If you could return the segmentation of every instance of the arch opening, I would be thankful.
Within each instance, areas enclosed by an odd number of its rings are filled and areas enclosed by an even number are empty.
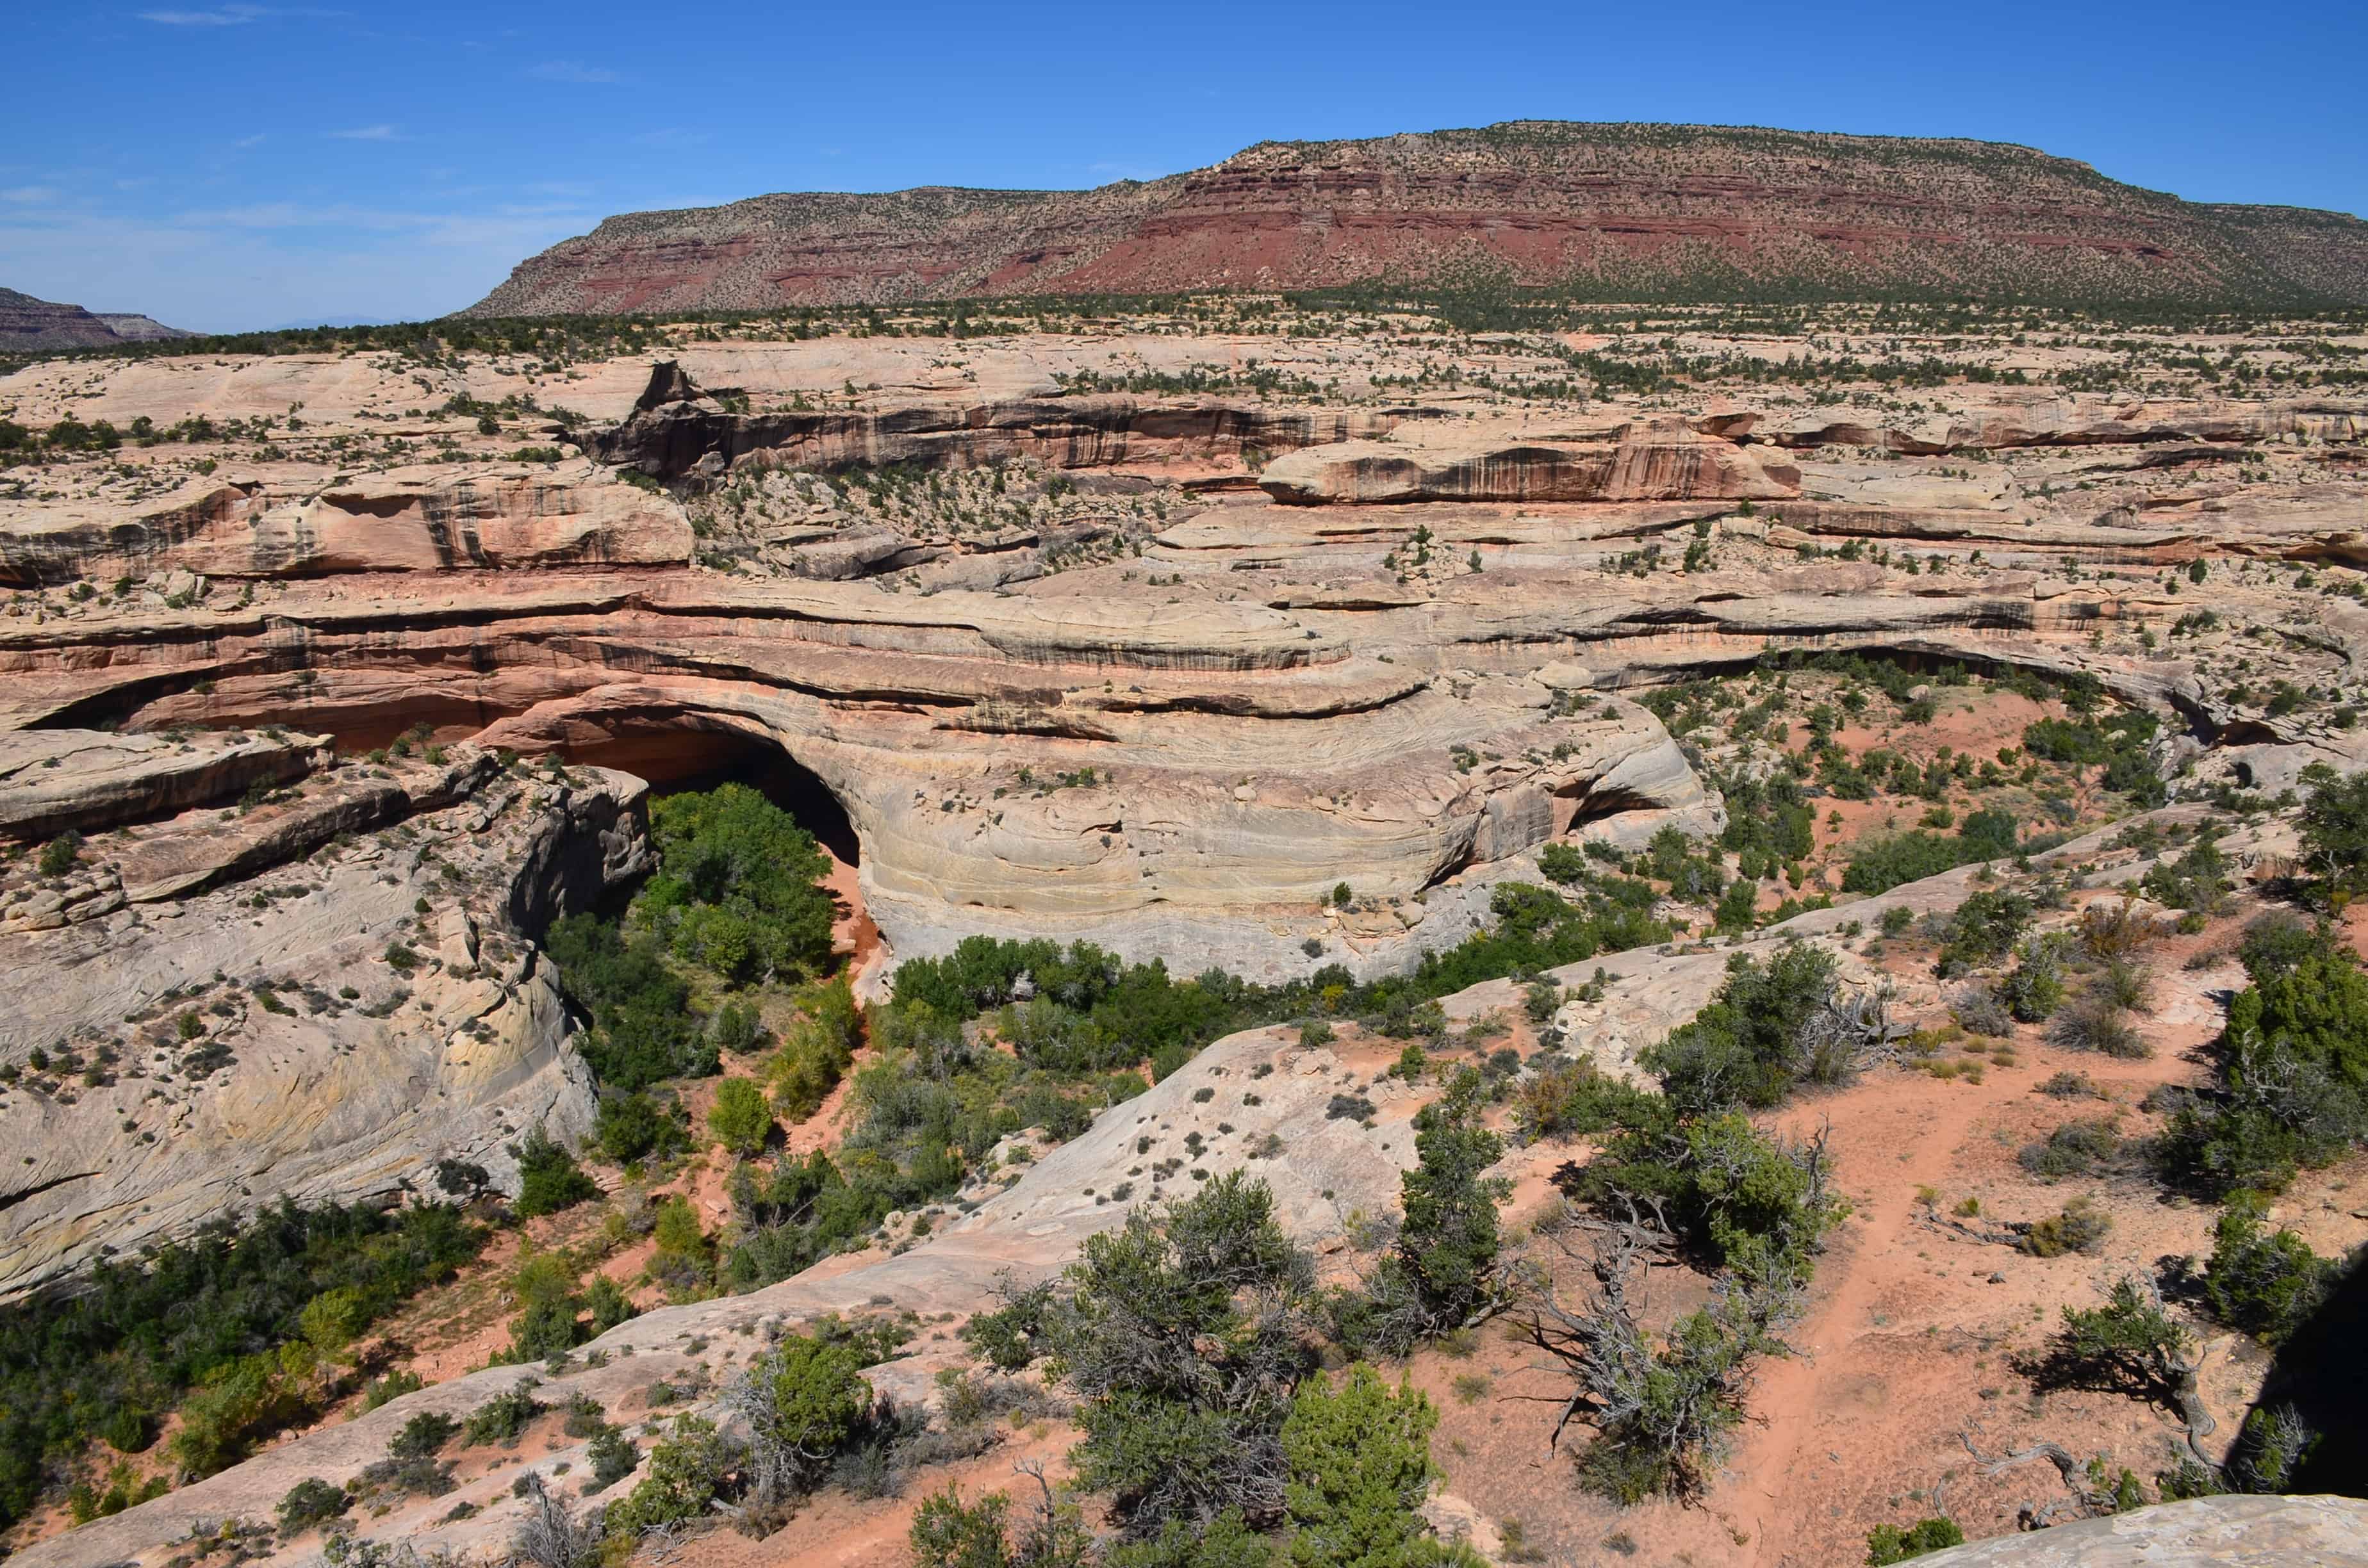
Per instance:
[[[637,726],[609,731],[600,740],[571,741],[561,748],[568,762],[617,769],[642,778],[662,793],[713,789],[728,781],[753,788],[791,816],[842,864],[851,868],[860,865],[860,842],[845,807],[823,778],[801,764],[778,741],[733,727],[692,722],[672,726]]]

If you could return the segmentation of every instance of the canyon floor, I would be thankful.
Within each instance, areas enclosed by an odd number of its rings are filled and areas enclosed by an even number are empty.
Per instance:
[[[1547,1017],[1508,979],[1446,995],[1445,1061],[1562,1052],[1617,1074],[1713,994],[1732,957],[1812,943],[1918,1033],[1917,1051],[1773,1114],[1791,1131],[1824,1126],[1850,1213],[1707,1497],[1624,1509],[1582,1492],[1550,1437],[1566,1381],[1493,1324],[1406,1367],[1439,1406],[1440,1521],[1495,1562],[1853,1562],[1872,1528],[1945,1511],[1981,1538],[2063,1496],[2044,1462],[1989,1474],[1978,1460],[2044,1439],[2146,1476],[2174,1462],[2178,1421],[2122,1394],[2035,1391],[2023,1358],[2122,1274],[2210,1251],[2214,1209],[2166,1194],[2130,1162],[2047,1181],[2017,1156],[2075,1116],[2152,1133],[2161,1088],[2206,1079],[2245,926],[2290,897],[2305,768],[2367,767],[2368,338],[2348,322],[2114,323],[2045,312],[1844,308],[1608,312],[1550,328],[1225,298],[1121,313],[882,312],[558,329],[504,347],[377,344],[276,356],[184,351],[40,360],[0,378],[0,416],[51,440],[0,472],[0,1297],[21,1301],[237,1207],[402,1199],[458,1159],[514,1197],[521,1137],[587,1133],[600,1096],[544,937],[554,918],[618,899],[649,869],[648,796],[719,776],[762,778],[831,849],[838,949],[861,999],[967,937],[1053,937],[1269,983],[1395,972],[1491,926],[1498,889],[1554,881],[1555,856],[1641,857],[1670,828],[1719,859],[1736,788],[1798,756],[1813,809],[1807,850],[1757,877],[1755,929],[1662,880],[1673,939],[1557,970]],[[1369,1268],[1436,1077],[1392,1075],[1404,1042],[1343,1019],[1326,1045],[1278,1028],[1230,1035],[1095,1120],[793,1278],[747,1293],[671,1301],[627,1215],[679,1193],[720,1236],[735,1222],[720,1151],[635,1174],[593,1161],[602,1202],[524,1224],[379,1329],[369,1364],[427,1384],[370,1412],[344,1398],[225,1471],[74,1528],[54,1494],[6,1543],[28,1564],[165,1566],[228,1518],[261,1521],[300,1479],[353,1480],[420,1411],[468,1413],[533,1369],[498,1366],[520,1244],[575,1249],[644,1310],[541,1375],[544,1401],[580,1391],[636,1425],[692,1406],[773,1335],[827,1312],[912,1314],[916,1336],[874,1381],[932,1411],[1002,1273],[1044,1278],[1159,1188],[1111,1198],[1147,1138],[1187,1150],[1195,1171],[1257,1170],[1331,1279]],[[1949,915],[1984,889],[2055,890],[2037,928],[2070,931],[2211,824],[2235,885],[2195,920],[2153,903],[2142,1061],[2075,1051],[2033,1023],[1990,1037],[1957,1026],[1978,980],[1934,975]],[[871,1500],[827,1490],[770,1538],[700,1535],[667,1561],[899,1563],[922,1495],[1023,1487],[1015,1460],[1061,1461],[1076,1430],[1053,1391],[997,1441]],[[497,1556],[518,1527],[517,1474],[587,1468],[553,1415],[510,1448],[457,1450],[459,1491],[352,1521],[368,1540]],[[1991,810],[2060,841],[2019,864],[1967,865],[1861,895],[1843,881],[1872,845]],[[1551,1278],[1575,1278],[1569,1212],[1547,1180],[1587,1140],[1514,1139],[1507,1221]],[[2326,1256],[2368,1241],[2359,1158],[2302,1176],[2272,1212]],[[2225,1452],[2271,1369],[2266,1350],[2205,1323],[2201,1392]],[[2146,778],[2032,754],[2031,728],[2142,715]],[[1952,1221],[2036,1221],[2079,1196],[2112,1218],[2098,1251],[2035,1257]],[[774,1158],[836,1147],[852,1115],[846,1088],[776,1138]],[[1702,1301],[1704,1277],[1675,1263],[1653,1272],[1657,1322]],[[250,1559],[313,1561],[323,1542],[303,1532],[239,1548]],[[2061,1072],[2089,1075],[2085,1101],[2037,1092]],[[715,1090],[675,1085],[696,1130]]]

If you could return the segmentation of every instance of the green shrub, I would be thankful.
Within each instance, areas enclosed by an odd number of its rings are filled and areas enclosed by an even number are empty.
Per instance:
[[[529,1426],[550,1407],[534,1398],[534,1390],[540,1386],[539,1379],[525,1378],[477,1408],[467,1419],[464,1427],[467,1441],[472,1447],[495,1443],[505,1447],[514,1446]]]
[[[767,1072],[776,1110],[791,1122],[803,1121],[816,1112],[851,1062],[860,1027],[860,1015],[854,1003],[848,979],[843,975],[813,990],[805,1000],[805,1013],[791,1029]]]
[[[1805,1275],[1812,1250],[1846,1209],[1829,1193],[1823,1155],[1816,1143],[1793,1143],[1760,1131],[1739,1110],[1676,1120],[1662,1101],[1657,1113],[1622,1128],[1588,1165],[1568,1165],[1555,1173],[1554,1182],[1564,1192],[1615,1215],[1633,1210],[1661,1213],[1679,1236],[1714,1263]]]
[[[256,1439],[293,1417],[302,1406],[298,1392],[281,1372],[275,1357],[261,1354],[244,1357],[217,1368],[181,1403],[181,1425],[170,1444],[183,1477],[193,1480],[211,1475],[245,1459]]]
[[[705,1517],[736,1469],[742,1458],[739,1447],[720,1434],[714,1423],[687,1414],[675,1417],[670,1436],[656,1442],[647,1458],[648,1473],[627,1495],[609,1505],[604,1515],[607,1535],[633,1541],[653,1528],[679,1525]]]
[[[1074,1503],[1054,1504],[1048,1492],[1044,1506],[1017,1522],[1011,1518],[1010,1500],[1004,1493],[988,1493],[966,1506],[950,1482],[945,1490],[924,1500],[916,1511],[908,1537],[916,1568],[1076,1568],[1092,1560],[1112,1568],[1168,1568],[1167,1559],[1129,1555],[1143,1549],[1121,1545],[1099,1560],[1092,1555],[1092,1540]],[[1267,1568],[1264,1542],[1258,1542],[1260,1555],[1242,1559],[1228,1549],[1231,1539],[1242,1531],[1238,1515],[1193,1531],[1174,1568]]]
[[[734,1407],[748,1419],[762,1499],[768,1502],[811,1488],[834,1456],[871,1416],[875,1401],[871,1386],[860,1374],[867,1358],[853,1343],[791,1334],[750,1365],[735,1390]]]
[[[461,1431],[461,1424],[450,1416],[436,1412],[422,1412],[412,1416],[389,1443],[389,1456],[398,1460],[429,1459],[439,1453]]]
[[[1010,1499],[1003,1493],[985,1494],[975,1504],[964,1505],[951,1481],[943,1492],[928,1496],[916,1509],[907,1537],[916,1568],[1014,1568],[1019,1559],[1006,1532]]]
[[[1529,1139],[1557,1138],[1598,1132],[1632,1121],[1645,1113],[1644,1104],[1655,1096],[1600,1070],[1592,1061],[1582,1060],[1546,1068],[1514,1085],[1514,1123]]]
[[[2019,850],[2013,817],[1995,808],[1970,813],[1952,838],[1919,829],[1865,845],[1854,856],[1844,873],[1843,889],[1848,892],[1878,894],[1906,883],[1923,880],[1971,862],[2011,858]]]
[[[710,1131],[725,1151],[746,1159],[761,1153],[774,1127],[772,1113],[763,1092],[750,1078],[728,1077],[717,1085],[716,1096],[707,1117]]]
[[[2330,890],[2351,892],[2368,891],[2368,773],[2340,777],[2318,764],[2304,774],[2308,790],[2296,823],[2303,845],[2305,863],[2317,873]]]
[[[2086,1195],[2073,1199],[2056,1214],[2033,1222],[2022,1239],[2023,1249],[2037,1257],[2055,1257],[2069,1253],[2094,1253],[2112,1228],[2110,1215]]]
[[[2025,1171],[2048,1179],[2091,1175],[2115,1159],[2123,1145],[2115,1123],[2107,1118],[2067,1122],[2055,1128],[2045,1141],[2026,1145],[2017,1157]]]
[[[1030,1366],[1046,1351],[1047,1314],[1053,1303],[1054,1287],[1050,1281],[1021,1288],[1007,1278],[999,1285],[1004,1306],[992,1311],[974,1314],[962,1330],[962,1336],[996,1369],[1014,1373]]]
[[[744,1002],[726,1002],[716,1009],[708,1021],[707,1041],[720,1052],[745,1055],[760,1048],[770,1037],[762,1025],[760,1012],[754,1004]]]
[[[1930,1517],[1906,1528],[1888,1524],[1878,1525],[1868,1532],[1866,1562],[1870,1568],[1879,1568],[1964,1542],[1965,1537],[1955,1522],[1944,1517]]]
[[[1060,1300],[1051,1313],[1053,1373],[1079,1392],[1084,1438],[1071,1450],[1081,1485],[1110,1493],[1132,1537],[1155,1537],[1170,1520],[1195,1521],[1235,1508],[1257,1517],[1280,1513],[1285,1505],[1281,1429],[1290,1411],[1290,1392],[1306,1368],[1314,1292],[1313,1264],[1283,1235],[1266,1185],[1234,1171],[1207,1183],[1197,1197],[1161,1209],[1137,1208],[1120,1229],[1087,1237],[1081,1257],[1064,1274]]]
[[[1498,1268],[1499,1238],[1497,1207],[1510,1192],[1508,1182],[1485,1174],[1503,1153],[1503,1141],[1484,1125],[1485,1086],[1480,1074],[1466,1067],[1457,1072],[1441,1098],[1423,1108],[1415,1117],[1416,1165],[1402,1176],[1403,1221],[1391,1261],[1407,1283],[1425,1334],[1468,1324],[1496,1301],[1504,1285]]]
[[[378,1409],[393,1400],[424,1387],[424,1381],[418,1373],[405,1369],[397,1369],[366,1384],[363,1392],[362,1409],[365,1413]]]
[[[568,1437],[589,1438],[608,1429],[605,1407],[590,1395],[579,1390],[572,1392],[564,1408],[566,1414],[563,1429]]]
[[[2058,1016],[2049,1032],[2051,1040],[2071,1049],[2094,1051],[2112,1057],[2134,1061],[2152,1055],[2152,1047],[2129,1020],[2128,1013],[2116,1004],[2111,993],[2093,988]]]
[[[1394,1392],[1369,1364],[1352,1366],[1337,1389],[1319,1376],[1302,1384],[1281,1429],[1281,1443],[1290,1471],[1285,1502],[1292,1529],[1289,1560],[1302,1568],[1407,1568],[1414,1563],[1451,1562],[1451,1553],[1431,1539],[1418,1512],[1434,1475],[1428,1445],[1438,1416],[1422,1392],[1404,1383]]]
[[[314,1476],[301,1481],[286,1493],[275,1509],[280,1534],[284,1540],[343,1516],[352,1504],[345,1489]]]
[[[2035,910],[2030,900],[2017,893],[1980,889],[1964,900],[1951,916],[1937,967],[1943,977],[1963,973],[2006,957],[2028,926]]]
[[[599,1187],[580,1169],[572,1154],[550,1138],[540,1122],[515,1151],[519,1171],[520,1191],[514,1207],[519,1218],[532,1218],[559,1211],[601,1195]]]
[[[2264,1233],[2267,1201],[2260,1194],[2240,1190],[2232,1194],[2215,1227],[2214,1248],[2203,1281],[2214,1314],[2225,1324],[2274,1346],[2309,1319],[2328,1296],[2341,1270],[2338,1264],[2317,1257],[2305,1240],[2290,1229]]]
[[[2132,1276],[2123,1276],[2110,1290],[2104,1305],[2089,1309],[2062,1308],[2062,1325],[2051,1343],[2044,1375],[2051,1381],[2082,1386],[2115,1387],[2139,1397],[2176,1403],[2183,1392],[2191,1392],[2194,1372],[2191,1356],[2192,1337],[2169,1316],[2158,1297]]]
[[[79,831],[70,829],[46,843],[40,856],[38,865],[40,874],[47,877],[62,877],[78,864],[85,841]]]
[[[2354,956],[2328,935],[2288,920],[2269,917],[2249,927],[2239,951],[2252,983],[2232,1000],[2220,1046],[2219,1082],[2205,1095],[2186,1096],[2173,1110],[2157,1146],[2158,1164],[2167,1180],[2214,1197],[2242,1187],[2278,1191],[2305,1165],[2321,1165],[2339,1157],[2368,1133],[2368,981]]]
[[[567,1252],[523,1247],[510,1282],[511,1294],[519,1310],[511,1328],[511,1342],[505,1359],[514,1364],[539,1361],[567,1352],[583,1340],[584,1331],[579,1321],[587,1302],[577,1288],[581,1270]]]
[[[1681,1115],[1736,1105],[1763,1108],[1776,1104],[1800,1081],[1831,1084],[1845,1081],[1855,1069],[1846,1051],[1838,1051],[1812,1028],[1834,993],[1835,960],[1822,949],[1804,944],[1785,948],[1763,967],[1744,954],[1729,959],[1727,981],[1709,1006],[1639,1055],[1639,1062],[1662,1077],[1664,1092]]]
[[[654,1156],[663,1157],[688,1150],[688,1142],[675,1119],[650,1096],[638,1090],[627,1094],[609,1093],[602,1096],[596,1116],[594,1137],[604,1155],[621,1165]]]
[[[629,1475],[640,1465],[640,1451],[624,1428],[611,1426],[596,1434],[586,1447],[586,1460],[591,1469],[592,1482],[586,1491],[586,1495],[596,1494]]]
[[[697,1210],[687,1198],[676,1197],[663,1200],[656,1208],[654,1235],[655,1245],[650,1265],[651,1275],[667,1287],[677,1300],[691,1300],[705,1292],[712,1278],[715,1247],[700,1226]]]
[[[2160,861],[2149,869],[2140,883],[2140,891],[2158,903],[2184,911],[2210,912],[2219,907],[2229,884],[2226,857],[2218,849],[2214,836],[2207,832],[2176,859]]]
[[[2065,995],[2060,940],[2045,937],[2031,938],[2020,945],[2017,966],[2000,980],[1996,990],[2011,1017],[2019,1022],[2041,1022],[2055,1015]]]

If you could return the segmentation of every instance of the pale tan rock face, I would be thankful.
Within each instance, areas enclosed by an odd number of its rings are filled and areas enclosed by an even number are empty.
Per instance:
[[[107,1065],[97,1080],[0,1095],[0,1140],[12,1151],[0,1247],[0,1300],[98,1257],[182,1234],[218,1216],[279,1201],[357,1201],[426,1187],[438,1159],[463,1159],[514,1187],[513,1144],[538,1123],[563,1138],[589,1129],[593,1096],[552,970],[528,936],[645,865],[639,780],[590,769],[567,785],[501,772],[489,755],[466,748],[449,763],[389,771],[346,765],[294,787],[295,801],[193,812],[88,842],[77,877],[116,889],[33,925],[0,917],[0,1059],[25,1070],[36,1047]],[[382,824],[400,824],[399,835],[330,838]],[[21,863],[8,873],[10,908],[20,901]],[[217,892],[195,891],[226,875],[244,879]]]
[[[1799,470],[1719,437],[1702,434],[1682,420],[1667,419],[1622,427],[1603,445],[1528,443],[1474,447],[1422,437],[1406,446],[1356,440],[1303,449],[1275,460],[1259,473],[1259,486],[1278,501],[1294,505],[1391,504],[1423,501],[1501,502],[1772,500],[1800,494]]]
[[[2044,1530],[1974,1542],[1917,1559],[1939,1568],[2146,1568],[2174,1563],[2185,1568],[2354,1568],[2368,1563],[2368,1500],[2336,1496],[2294,1497],[2226,1495],[2154,1506],[2130,1514],[2069,1523]]]
[[[706,1346],[739,1349],[829,1312],[855,1316],[887,1298],[901,1310],[962,1314],[989,1306],[998,1277],[1028,1283],[1057,1272],[1092,1235],[1118,1226],[1134,1207],[1199,1189],[1189,1177],[1132,1182],[1128,1199],[1110,1201],[1114,1170],[1191,1153],[1186,1138],[1198,1132],[1207,1150],[1190,1160],[1212,1176],[1242,1169],[1272,1186],[1278,1216],[1294,1239],[1312,1246],[1336,1245],[1351,1216],[1385,1212],[1415,1153],[1409,1122],[1423,1097],[1391,1079],[1368,1089],[1379,1109],[1372,1126],[1326,1114],[1332,1096],[1365,1082],[1329,1050],[1300,1048],[1287,1029],[1262,1029],[1224,1038],[1148,1092],[1103,1113],[1084,1134],[1030,1164],[1007,1190],[989,1179],[973,1195],[984,1200],[910,1250],[894,1256],[876,1250],[747,1294],[649,1311],[584,1347],[564,1373],[550,1373],[537,1398],[562,1401],[577,1389],[619,1408],[627,1391],[689,1367]],[[313,1474],[342,1483],[384,1456],[387,1438],[414,1415],[427,1410],[465,1414],[522,1375],[517,1368],[476,1372],[404,1397],[351,1422],[325,1426],[228,1471],[128,1512],[27,1548],[11,1560],[36,1568],[95,1565],[147,1554],[184,1537],[196,1518],[266,1515],[296,1480]],[[516,1524],[507,1470],[451,1495],[355,1522],[363,1537],[468,1550],[506,1545]],[[928,1362],[889,1362],[869,1375],[916,1406],[928,1389]],[[571,1442],[535,1457],[538,1467],[566,1461],[579,1479],[589,1471],[579,1444]],[[443,1517],[460,1501],[477,1502],[484,1517],[465,1523]]]
[[[1249,397],[1057,395],[1051,379],[1180,378],[1291,355],[1293,385],[1324,384],[1336,345],[1098,330],[983,344],[904,337],[686,346],[680,380],[635,358],[568,370],[472,362],[427,401],[530,394],[625,427],[585,441],[666,491],[589,458],[514,464],[499,452],[561,435],[528,426],[451,462],[265,458],[251,446],[123,452],[176,478],[1,488],[0,717],[0,828],[19,848],[0,870],[0,1063],[67,1042],[103,1072],[0,1095],[0,1136],[35,1158],[0,1172],[0,1294],[275,1196],[352,1201],[418,1187],[445,1155],[508,1174],[506,1149],[534,1123],[579,1130],[592,1103],[535,933],[643,863],[635,778],[674,781],[723,763],[813,777],[843,813],[891,963],[975,934],[1085,939],[1189,973],[1212,964],[1258,979],[1395,970],[1482,926],[1499,883],[1538,880],[1546,846],[1717,828],[1724,807],[1639,694],[1774,653],[1860,651],[2086,676],[2166,721],[2159,758],[2190,787],[2289,788],[2311,761],[2362,767],[2368,731],[2268,707],[2271,680],[2352,691],[2368,662],[2368,612],[2298,583],[2304,566],[2363,562],[2359,408],[2346,403],[2127,402],[1956,386],[1841,412],[1793,396],[1697,414],[1679,393],[1583,408],[1468,395],[1267,408]],[[871,1302],[958,1314],[983,1304],[999,1269],[1041,1276],[1125,1211],[1108,1197],[1139,1139],[1220,1133],[1210,1167],[1270,1175],[1302,1238],[1330,1247],[1348,1210],[1386,1211],[1413,1146],[1398,1081],[1267,1031],[1228,1040],[902,1256],[847,1258],[757,1296],[656,1311],[605,1342],[638,1353],[561,1380],[610,1402],[689,1363],[684,1345]],[[474,419],[409,412],[424,394],[390,362],[293,357],[30,369],[0,388],[28,416],[260,417],[303,403],[308,439],[474,441]],[[349,1477],[418,1409],[468,1410],[518,1372],[473,1374],[30,1551],[31,1562],[163,1562],[197,1519],[264,1516],[299,1477]],[[1565,1049],[1620,1074],[1725,980],[1725,946],[1606,954],[1552,978],[1608,986],[1550,1018]],[[489,1551],[509,1538],[508,1472],[362,1524],[374,1538]],[[1975,886],[1969,868],[1743,940],[1762,957],[1789,936],[1827,945],[1882,906],[1943,915]],[[427,724],[443,763],[333,764]],[[28,850],[69,824],[90,836],[80,865],[49,876]],[[1524,1001],[1499,981],[1445,1001],[1458,1026]],[[493,746],[570,762],[570,785],[500,769]],[[878,1375],[919,1398],[944,1346]],[[1324,1114],[1352,1085],[1381,1104],[1375,1129]],[[1249,1157],[1270,1131],[1288,1158]]]
[[[310,772],[324,737],[212,731],[175,737],[153,733],[105,734],[71,731],[0,731],[0,834],[21,839],[47,837],[68,829],[92,828],[239,795],[252,787],[276,785]]]
[[[231,580],[353,573],[510,570],[575,565],[683,565],[689,558],[693,536],[679,506],[669,498],[623,485],[580,459],[555,464],[432,465],[362,473],[312,492],[292,494],[257,479],[193,480],[161,504],[129,517],[75,504],[39,508],[0,535],[0,573],[24,585],[179,572]]]

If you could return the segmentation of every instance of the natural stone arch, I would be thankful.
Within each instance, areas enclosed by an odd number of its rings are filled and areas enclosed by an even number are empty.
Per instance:
[[[838,789],[800,758],[788,739],[772,731],[735,717],[692,710],[666,717],[621,714],[608,722],[571,724],[565,738],[549,750],[571,764],[602,767],[634,775],[659,790],[708,788],[728,781],[746,783],[790,813],[839,860],[853,867],[861,865],[861,836]]]

